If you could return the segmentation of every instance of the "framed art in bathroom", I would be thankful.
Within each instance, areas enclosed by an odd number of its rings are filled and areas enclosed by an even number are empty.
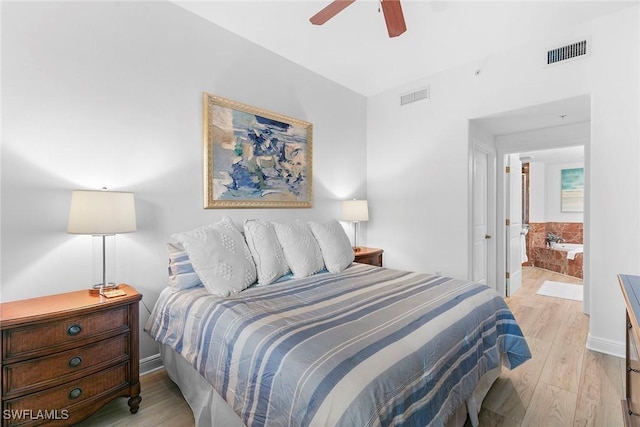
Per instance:
[[[312,169],[312,127],[311,123],[254,107],[204,92],[203,97],[204,170],[204,208],[309,208],[313,206]]]
[[[574,168],[570,169],[561,169],[561,212],[583,212],[584,208],[584,168]]]

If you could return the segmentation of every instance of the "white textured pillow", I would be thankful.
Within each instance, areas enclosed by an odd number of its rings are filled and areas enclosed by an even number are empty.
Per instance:
[[[200,278],[205,287],[211,294],[224,297],[241,291],[256,281],[256,271],[251,254],[242,235],[230,219],[225,217],[218,223],[206,226],[187,232],[174,234],[172,237],[183,245],[190,259],[195,271]]]
[[[331,220],[323,223],[315,222],[308,222],[309,226],[320,248],[324,261],[326,267],[329,272],[338,273],[344,270],[354,261],[355,257],[350,241],[343,228],[337,220]]]
[[[308,277],[323,269],[324,263],[320,249],[312,233],[304,222],[297,220],[295,222],[289,223],[281,223],[273,222],[273,224],[276,234],[284,253],[285,258],[295,278]]]
[[[290,271],[281,246],[276,235],[273,225],[269,222],[253,219],[249,219],[244,222],[245,239],[253,257],[256,266],[258,281],[259,285],[267,285],[272,283]]]
[[[168,242],[167,246],[169,261],[168,271],[169,275],[169,280],[168,285],[175,290],[179,290],[191,288],[202,284],[201,280],[194,270],[190,259],[182,244],[178,242]]]

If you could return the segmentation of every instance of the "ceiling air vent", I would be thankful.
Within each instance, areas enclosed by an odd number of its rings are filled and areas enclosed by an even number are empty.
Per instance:
[[[563,61],[574,59],[589,55],[590,51],[590,44],[587,39],[579,41],[564,46],[552,49],[547,51],[547,55],[546,64],[549,65],[556,64]]]
[[[424,99],[430,99],[430,88],[428,85],[427,87],[401,96],[401,105],[403,105]]]

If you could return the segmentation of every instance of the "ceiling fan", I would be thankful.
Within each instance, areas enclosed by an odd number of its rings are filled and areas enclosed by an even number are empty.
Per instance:
[[[380,2],[388,31],[389,37],[397,37],[406,31],[406,26],[400,2],[400,0],[380,0]],[[310,18],[310,22],[315,25],[322,25],[355,1],[356,0],[335,0],[312,17]]]

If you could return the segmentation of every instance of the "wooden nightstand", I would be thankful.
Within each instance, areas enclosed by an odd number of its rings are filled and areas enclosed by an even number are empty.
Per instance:
[[[129,397],[130,412],[136,413],[140,404],[138,304],[142,296],[132,286],[119,285],[128,295],[108,299],[101,296],[92,296],[85,290],[0,304],[0,327],[2,335],[2,426],[32,426],[48,423],[55,425],[71,425],[85,419],[108,402],[119,396]]]
[[[622,414],[625,426],[635,426],[639,425],[637,415],[640,410],[640,360],[638,352],[640,348],[640,326],[639,322],[640,308],[640,276],[619,274],[618,279],[625,301],[626,309],[626,353],[625,386],[624,400],[622,400]]]
[[[377,266],[382,267],[383,261],[383,255],[382,257],[383,249],[378,248],[360,247],[359,251],[355,252],[355,262]]]

